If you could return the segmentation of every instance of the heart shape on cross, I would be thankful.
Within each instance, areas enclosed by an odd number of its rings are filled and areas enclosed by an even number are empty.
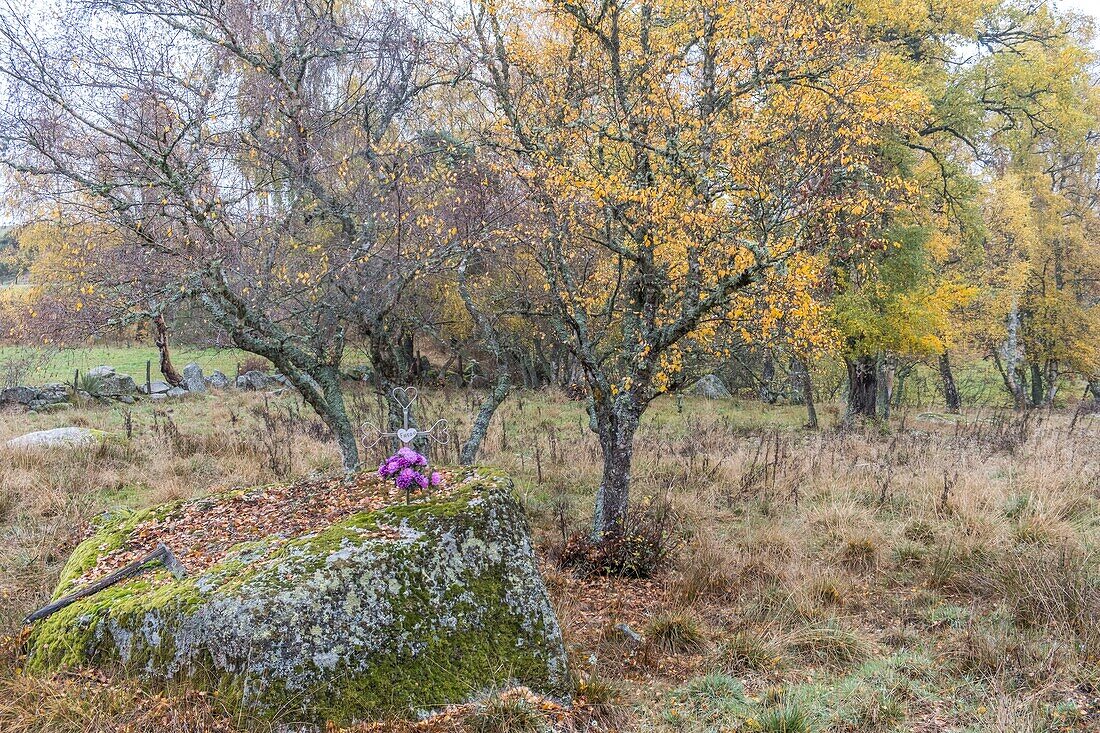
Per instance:
[[[392,394],[395,401],[404,408],[409,408],[416,399],[418,393],[416,387],[401,387],[392,389]]]
[[[415,428],[401,428],[396,431],[397,436],[402,443],[408,443],[414,440],[417,436],[418,430]]]

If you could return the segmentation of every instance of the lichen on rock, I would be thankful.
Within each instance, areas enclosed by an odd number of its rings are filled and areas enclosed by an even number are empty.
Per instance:
[[[73,666],[100,666],[156,683],[181,680],[216,693],[228,707],[276,718],[344,723],[393,715],[413,715],[470,699],[487,688],[515,682],[550,695],[567,693],[566,661],[560,632],[537,570],[526,519],[506,477],[483,469],[454,477],[454,490],[412,502],[351,514],[316,532],[288,539],[275,537],[233,545],[215,564],[178,582],[159,570],[112,587],[38,622],[32,632],[27,670],[38,673]],[[124,545],[130,532],[158,509],[108,520],[75,551],[62,575],[57,594],[68,593],[99,557]]]

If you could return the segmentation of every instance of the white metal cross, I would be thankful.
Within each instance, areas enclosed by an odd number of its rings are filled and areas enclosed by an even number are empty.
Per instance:
[[[412,425],[410,416],[413,405],[416,401],[418,393],[416,387],[397,387],[392,390],[391,394],[394,400],[402,409],[402,425],[394,431],[388,432],[370,423],[364,423],[362,429],[364,446],[369,449],[375,446],[385,438],[397,438],[402,445],[406,445],[421,437],[428,439],[441,444],[445,444],[449,438],[448,423],[446,419],[439,419],[426,430],[422,430]],[[368,444],[367,439],[372,434],[376,437]]]

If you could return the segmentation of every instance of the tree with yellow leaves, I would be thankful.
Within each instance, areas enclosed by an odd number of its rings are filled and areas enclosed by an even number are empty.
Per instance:
[[[682,384],[685,360],[715,350],[717,329],[755,319],[767,325],[784,317],[780,308],[759,315],[753,311],[764,289],[797,287],[786,275],[803,254],[830,248],[847,257],[871,242],[873,226],[901,193],[890,176],[882,174],[874,153],[882,137],[909,126],[915,109],[891,55],[880,53],[851,21],[849,5],[828,0],[595,0],[588,2],[553,0],[534,3],[478,2],[472,19],[480,62],[480,80],[493,102],[496,124],[490,144],[524,182],[530,216],[513,234],[514,245],[540,266],[546,280],[543,307],[557,336],[577,357],[589,389],[591,426],[599,437],[605,461],[595,517],[596,536],[618,533],[626,521],[634,435],[643,412],[655,397]]]

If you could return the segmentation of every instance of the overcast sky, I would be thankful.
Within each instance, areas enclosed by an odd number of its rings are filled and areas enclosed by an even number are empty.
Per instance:
[[[1090,15],[1095,19],[1100,19],[1100,0],[1056,0],[1055,5],[1061,9],[1070,9]]]

